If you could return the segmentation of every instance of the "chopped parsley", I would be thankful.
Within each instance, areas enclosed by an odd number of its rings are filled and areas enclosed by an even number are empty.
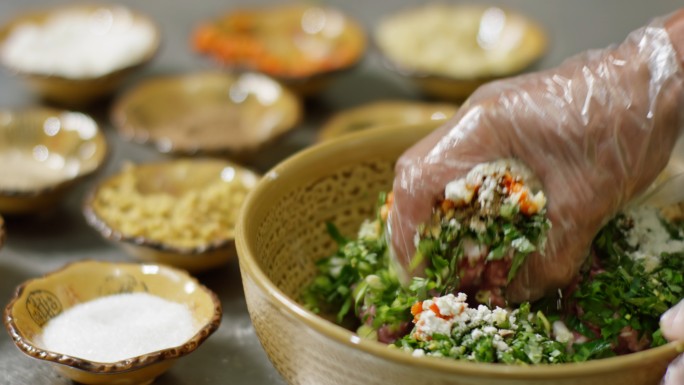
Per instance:
[[[436,215],[437,221],[421,229],[423,236],[418,242],[417,253],[427,267],[425,277],[413,279],[409,285],[402,287],[390,261],[384,231],[384,221],[380,214],[374,219],[364,222],[356,240],[342,237],[332,223],[328,225],[329,233],[339,246],[336,253],[317,262],[319,274],[304,291],[303,300],[307,307],[316,312],[336,315],[337,322],[357,331],[361,336],[386,342],[392,347],[409,351],[416,356],[425,355],[470,361],[515,364],[546,364],[597,359],[662,345],[665,341],[659,329],[659,315],[684,298],[684,251],[661,253],[655,266],[645,267],[646,259],[632,257],[640,246],[631,239],[629,231],[635,226],[634,219],[625,214],[619,215],[605,226],[594,240],[593,250],[579,281],[572,290],[566,292],[563,307],[557,307],[554,299],[545,299],[533,304],[524,303],[514,310],[507,310],[507,322],[486,325],[481,322],[465,322],[454,326],[445,333],[436,333],[427,338],[421,338],[413,309],[418,303],[435,300],[438,296],[456,292],[458,288],[457,262],[463,257],[464,249],[457,239],[467,234],[492,246],[487,257],[496,260],[499,247],[513,247],[515,255],[534,251],[548,226],[543,217],[528,216],[525,222],[516,221],[515,211],[502,205],[500,218],[489,223],[485,232],[476,236],[467,226],[454,226],[455,215]],[[662,221],[670,239],[683,240],[684,224]],[[555,335],[556,322],[567,325],[565,336]],[[387,199],[383,194],[380,201],[379,214]],[[515,239],[524,239],[535,247]]]

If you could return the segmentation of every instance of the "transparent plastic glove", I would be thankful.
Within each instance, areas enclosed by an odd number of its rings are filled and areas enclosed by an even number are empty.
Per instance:
[[[663,315],[661,321],[661,326],[665,337],[669,340],[684,340],[684,300]],[[684,356],[681,356],[671,364],[663,381],[663,385],[680,385],[684,384]]]
[[[507,289],[508,299],[514,302],[537,299],[569,284],[577,274],[594,236],[607,219],[650,184],[667,163],[684,121],[684,76],[677,54],[663,25],[664,19],[657,19],[648,26],[631,33],[622,44],[603,50],[590,51],[570,59],[555,69],[490,83],[477,90],[452,120],[407,151],[397,162],[393,204],[388,225],[394,259],[407,276],[422,275],[421,269],[407,270],[415,249],[414,240],[417,225],[426,222],[437,197],[441,196],[447,182],[465,175],[476,164],[503,158],[517,158],[526,163],[541,181],[548,199],[547,214],[552,223],[545,254],[531,254]]]

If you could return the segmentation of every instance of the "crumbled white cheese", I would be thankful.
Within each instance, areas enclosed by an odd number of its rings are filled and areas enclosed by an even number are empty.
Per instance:
[[[573,340],[574,335],[569,329],[562,321],[558,320],[553,323],[552,327],[552,331],[556,341],[563,343],[567,343]]]
[[[468,296],[460,292],[457,296],[450,294],[423,301],[420,313],[416,314],[416,324],[413,335],[417,340],[430,341],[435,334],[448,335],[455,333],[470,333],[472,339],[476,340],[485,336],[491,337],[496,348],[505,351],[508,347],[503,340],[503,336],[511,330],[500,328],[507,322],[512,325],[515,321],[515,313],[498,307],[492,310],[483,305],[473,308],[469,307],[466,301]]]
[[[358,239],[378,239],[380,235],[380,225],[378,221],[374,220],[373,221],[366,219],[361,225],[358,234]]]
[[[499,175],[495,176],[485,176],[485,177],[478,191],[478,201],[482,207],[486,208],[490,207],[495,195],[496,190],[499,185],[500,176]]]
[[[535,247],[525,236],[514,239],[511,243],[511,246],[520,252],[528,252],[532,251],[536,248]]]
[[[474,185],[468,186],[465,178],[461,178],[450,182],[446,185],[445,190],[445,198],[454,202],[457,204],[467,204],[471,202],[475,191]]]
[[[674,253],[684,251],[684,241],[673,239],[662,222],[663,218],[660,215],[660,211],[656,208],[643,206],[634,208],[624,213],[628,217],[632,219],[634,225],[626,232],[626,241],[630,246],[635,248],[635,251],[627,254],[633,259],[642,261],[647,272],[651,271],[657,267],[660,263],[661,254],[666,253]]]

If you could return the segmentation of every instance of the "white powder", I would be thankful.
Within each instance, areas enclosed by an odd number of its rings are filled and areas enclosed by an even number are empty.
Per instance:
[[[660,259],[662,253],[676,253],[684,250],[684,241],[673,239],[672,238],[663,224],[659,209],[651,207],[641,206],[643,207],[637,207],[625,213],[626,217],[631,217],[634,225],[626,234],[627,243],[631,246],[636,248],[636,251],[627,254],[633,259],[642,261],[646,270],[651,271],[659,265]]]
[[[180,345],[192,337],[198,330],[193,321],[191,313],[187,306],[145,293],[132,293],[104,297],[77,305],[65,311],[48,322],[39,341],[44,349],[97,362],[110,363],[132,358],[140,355]]]
[[[27,23],[19,25],[12,30],[0,52],[0,57],[5,64],[20,71],[48,75],[58,75],[70,78],[84,78],[97,77],[138,62],[147,54],[154,42],[156,33],[153,27],[135,19],[131,12],[121,7],[101,8],[94,11],[71,10],[57,13],[42,24]]]
[[[61,155],[54,153],[45,156],[44,160],[37,159],[35,155],[26,151],[18,150],[14,151],[0,152],[0,184],[0,188],[12,190],[27,191],[47,187],[58,183],[65,180],[71,179],[77,176],[80,170],[80,163],[75,159],[65,159]],[[49,152],[46,148],[44,152]]]

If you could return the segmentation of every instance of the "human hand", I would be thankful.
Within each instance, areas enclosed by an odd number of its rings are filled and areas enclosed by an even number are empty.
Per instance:
[[[517,158],[527,165],[541,181],[548,199],[547,214],[552,223],[545,254],[531,254],[507,289],[508,299],[514,301],[533,300],[567,285],[576,277],[592,240],[598,230],[616,211],[650,184],[667,162],[684,120],[680,114],[684,109],[684,77],[679,56],[661,19],[631,34],[621,45],[603,50],[591,51],[568,60],[559,67],[548,71],[490,83],[476,91],[452,120],[407,151],[397,163],[393,206],[388,221],[394,258],[410,276],[422,273],[406,271],[414,252],[414,236],[418,225],[427,221],[437,198],[441,196],[447,183],[466,174],[474,165],[503,158]]]
[[[677,340],[684,341],[684,299],[679,304],[674,307],[664,314],[661,319],[661,326],[664,336],[669,340]],[[679,385],[684,384],[684,356],[680,356],[671,364],[663,381],[663,385]]]

